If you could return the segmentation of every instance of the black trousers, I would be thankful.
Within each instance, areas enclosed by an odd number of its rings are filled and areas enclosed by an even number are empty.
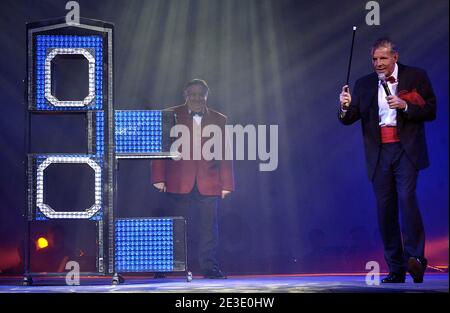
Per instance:
[[[218,225],[217,210],[219,197],[215,196],[205,196],[200,194],[196,186],[189,194],[184,194],[166,193],[166,204],[165,202],[166,213],[171,216],[181,216],[185,217],[187,224],[187,244],[188,266],[190,263],[195,270],[197,260],[200,269],[203,273],[218,268],[217,254],[218,240]]]
[[[408,158],[402,147],[401,143],[389,143],[387,144],[382,144],[380,155],[373,181],[373,186],[376,196],[378,216],[378,224],[384,246],[384,251],[385,259],[389,267],[390,272],[401,273],[405,273],[406,269],[407,259],[412,256],[424,258],[425,240],[425,236],[423,224],[417,201],[416,192],[416,187],[418,171]]]

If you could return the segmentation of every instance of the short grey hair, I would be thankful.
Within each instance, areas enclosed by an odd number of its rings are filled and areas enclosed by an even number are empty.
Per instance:
[[[373,44],[371,48],[371,52],[372,56],[375,50],[383,47],[390,48],[392,54],[398,53],[398,50],[396,45],[390,38],[386,37],[382,37],[382,38],[377,39]]]
[[[208,85],[205,80],[199,79],[193,79],[187,83],[186,84],[183,90],[186,91],[190,86],[197,85],[203,87],[206,93],[209,93],[209,89]]]

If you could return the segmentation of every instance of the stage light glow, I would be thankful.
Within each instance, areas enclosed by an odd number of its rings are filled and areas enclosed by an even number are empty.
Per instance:
[[[102,83],[103,64],[102,57],[102,38],[99,36],[77,36],[55,35],[38,35],[36,38],[36,69],[35,67],[36,107],[39,110],[83,110],[102,109]],[[86,98],[78,101],[61,101],[51,94],[51,60],[59,54],[79,54],[84,56],[89,62],[89,75],[88,79],[89,85],[89,93]]]
[[[115,111],[115,131],[116,153],[145,153],[162,152],[162,112],[153,110],[144,110],[138,111],[131,110],[127,111]]]
[[[48,240],[44,237],[41,237],[37,239],[36,244],[36,249],[39,250],[46,248],[50,245],[49,244]]]
[[[174,255],[173,248],[173,222],[171,218],[150,219],[117,219],[115,223],[115,266],[117,272],[169,272],[173,270]]]
[[[56,155],[54,156],[50,156],[42,157],[43,161],[38,165],[36,173],[36,205],[39,210],[46,218],[53,219],[88,219],[92,218],[101,210],[102,200],[102,175],[101,166],[91,158],[86,156],[68,155]],[[56,211],[47,204],[43,203],[44,193],[44,172],[47,167],[54,163],[73,163],[88,164],[94,171],[95,176],[94,181],[94,203],[88,210],[77,212],[68,212]]]

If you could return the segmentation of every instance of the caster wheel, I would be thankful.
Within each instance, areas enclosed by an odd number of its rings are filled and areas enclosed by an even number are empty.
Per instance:
[[[33,279],[30,277],[24,277],[22,283],[23,286],[31,286],[33,283]]]
[[[112,279],[112,285],[117,285],[121,284],[125,282],[125,280],[121,275],[116,273],[116,275],[115,273]]]
[[[193,273],[189,271],[188,273],[187,271],[186,280],[187,282],[191,282],[193,278],[192,274]]]

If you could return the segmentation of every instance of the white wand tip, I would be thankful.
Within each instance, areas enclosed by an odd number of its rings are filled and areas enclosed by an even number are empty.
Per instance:
[[[358,28],[355,26],[353,26],[353,30],[356,30]]]

